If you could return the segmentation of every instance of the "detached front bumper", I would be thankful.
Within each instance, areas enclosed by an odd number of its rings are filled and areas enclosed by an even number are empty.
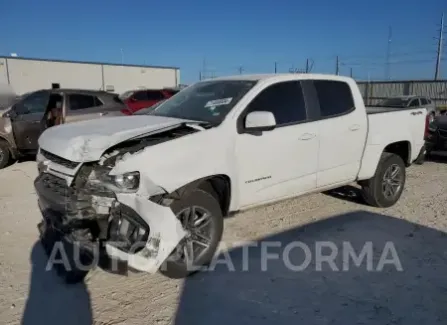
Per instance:
[[[78,190],[68,185],[65,180],[49,173],[41,173],[35,181],[35,186],[40,208],[45,223],[62,234],[71,242],[75,242],[84,249],[91,251],[95,245],[99,245],[112,261],[125,262],[129,268],[154,274],[186,234],[180,223],[170,208],[155,203],[144,197],[137,194],[117,194],[109,192],[97,193],[83,189]]]

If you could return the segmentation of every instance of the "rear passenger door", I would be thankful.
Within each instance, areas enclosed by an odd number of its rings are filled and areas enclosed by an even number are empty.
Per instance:
[[[238,187],[240,191],[240,200],[239,204],[241,208],[297,195],[312,190],[316,188],[316,179],[318,152],[318,122],[309,122],[302,87],[300,81],[286,81],[268,86],[261,91],[250,103],[237,119],[238,133],[236,138],[235,151],[239,175],[238,180]],[[254,111],[271,111],[276,119],[276,128],[270,131],[266,131],[261,134],[252,134],[244,132],[245,118],[247,114]]]
[[[66,96],[67,100],[66,114],[65,121],[67,123],[96,118],[101,116],[103,103],[97,96],[86,94],[69,94]]]
[[[349,84],[343,81],[331,80],[313,80],[315,94],[317,98],[319,110],[318,125],[320,139],[319,144],[317,187],[326,187],[340,183],[344,183],[355,180],[359,170],[367,135],[367,117],[363,107],[355,107],[356,102],[361,103],[361,98],[355,101]]]

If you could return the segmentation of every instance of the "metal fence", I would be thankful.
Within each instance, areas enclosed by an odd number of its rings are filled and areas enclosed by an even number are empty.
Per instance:
[[[403,81],[384,81],[362,82],[358,82],[360,90],[367,105],[376,105],[379,101],[389,97],[407,95],[413,95],[426,96],[436,103],[434,104],[440,108],[447,108],[447,80],[440,80],[436,81],[426,80],[407,80]]]

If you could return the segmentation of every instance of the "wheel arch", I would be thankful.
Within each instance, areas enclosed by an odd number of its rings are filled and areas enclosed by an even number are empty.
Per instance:
[[[409,141],[405,140],[406,141],[400,141],[388,144],[384,149],[383,152],[392,153],[397,155],[402,158],[402,159],[407,167],[411,165],[412,161],[411,143]]]
[[[215,197],[219,204],[222,210],[222,214],[226,217],[229,213],[232,195],[232,185],[231,180],[229,176],[224,174],[215,174],[217,175],[212,175],[201,178],[188,183],[182,186],[170,193],[170,196],[174,198],[179,198],[187,192],[193,189],[198,188],[208,192]]]

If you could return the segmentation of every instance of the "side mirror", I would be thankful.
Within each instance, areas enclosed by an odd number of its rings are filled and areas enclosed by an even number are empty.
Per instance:
[[[276,121],[273,113],[268,111],[256,111],[250,113],[246,116],[245,123],[245,129],[248,131],[268,131],[273,130],[276,126]]]

